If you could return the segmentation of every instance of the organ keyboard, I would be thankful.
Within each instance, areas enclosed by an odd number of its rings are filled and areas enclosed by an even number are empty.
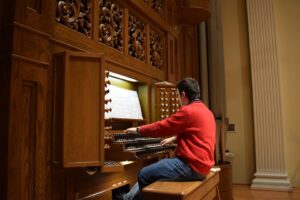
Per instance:
[[[106,159],[111,160],[136,160],[146,158],[158,157],[161,155],[165,155],[170,153],[170,150],[175,150],[175,145],[170,145],[164,146],[160,144],[161,138],[156,138],[144,137],[138,134],[129,134],[116,132],[114,133],[110,133],[112,137],[107,137],[106,144],[110,147],[106,149],[105,155]]]

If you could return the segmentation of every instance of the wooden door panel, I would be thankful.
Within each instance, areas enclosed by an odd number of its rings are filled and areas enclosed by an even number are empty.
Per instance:
[[[55,95],[54,132],[55,136],[54,143],[54,162],[59,163],[64,167],[73,167],[100,166],[104,163],[104,140],[103,136],[104,128],[104,63],[101,54],[95,54],[75,52],[66,52],[54,55],[55,79]]]
[[[47,69],[45,66],[41,67],[30,63],[17,60],[13,60],[12,75],[10,115],[10,127],[8,141],[8,154],[9,158],[8,165],[8,199],[46,199],[47,193],[47,178],[48,174],[47,161],[49,157],[47,154],[47,143],[46,139],[48,133],[46,129],[47,121],[46,117],[47,91]]]

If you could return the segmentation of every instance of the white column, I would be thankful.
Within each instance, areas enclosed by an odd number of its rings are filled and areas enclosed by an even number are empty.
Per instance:
[[[247,0],[248,21],[249,33],[251,64],[253,99],[255,138],[256,164],[256,170],[255,177],[251,186],[254,189],[267,189],[288,191],[292,189],[291,184],[288,178],[286,171],[284,155],[282,118],[281,105],[281,99],[279,79],[279,71],[274,19],[273,0]]]

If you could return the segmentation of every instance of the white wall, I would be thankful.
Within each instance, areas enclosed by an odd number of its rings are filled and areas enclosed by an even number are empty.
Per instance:
[[[278,52],[280,79],[283,121],[284,141],[286,164],[287,172],[293,186],[300,186],[300,157],[299,153],[300,149],[300,79],[300,11],[299,13],[300,5],[300,0],[274,0],[275,23]]]
[[[231,159],[233,167],[233,183],[250,184],[252,181],[255,171],[254,140],[252,108],[251,78],[250,63],[248,40],[247,17],[246,10],[246,4],[245,0],[227,0],[222,2],[222,16],[223,30],[224,52],[225,77],[226,91],[226,105],[227,115],[231,123],[235,124],[235,132],[227,132],[227,147],[234,155],[232,159]]]
[[[235,154],[232,160],[233,166],[233,182],[250,184],[255,173],[254,142],[254,135],[252,110],[251,77],[248,40],[247,25],[246,4],[245,0],[227,0],[222,2],[224,52],[225,66],[226,96],[226,103],[227,115],[230,119],[230,123],[234,123],[236,127],[236,132],[227,134],[227,148]],[[280,74],[280,82],[283,122],[285,161],[288,175],[291,182],[294,187],[300,187],[300,158],[299,154],[300,146],[300,49],[300,0],[273,0],[274,4],[276,35],[276,39],[278,51],[278,58]]]

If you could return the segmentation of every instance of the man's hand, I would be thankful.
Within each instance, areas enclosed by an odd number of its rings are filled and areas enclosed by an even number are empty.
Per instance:
[[[160,142],[160,144],[164,146],[167,145],[174,143],[176,139],[176,136],[172,136],[174,137],[170,137],[165,139]]]
[[[124,131],[125,133],[134,134],[138,134],[139,133],[138,129],[140,128],[137,127],[133,127],[129,128]]]

